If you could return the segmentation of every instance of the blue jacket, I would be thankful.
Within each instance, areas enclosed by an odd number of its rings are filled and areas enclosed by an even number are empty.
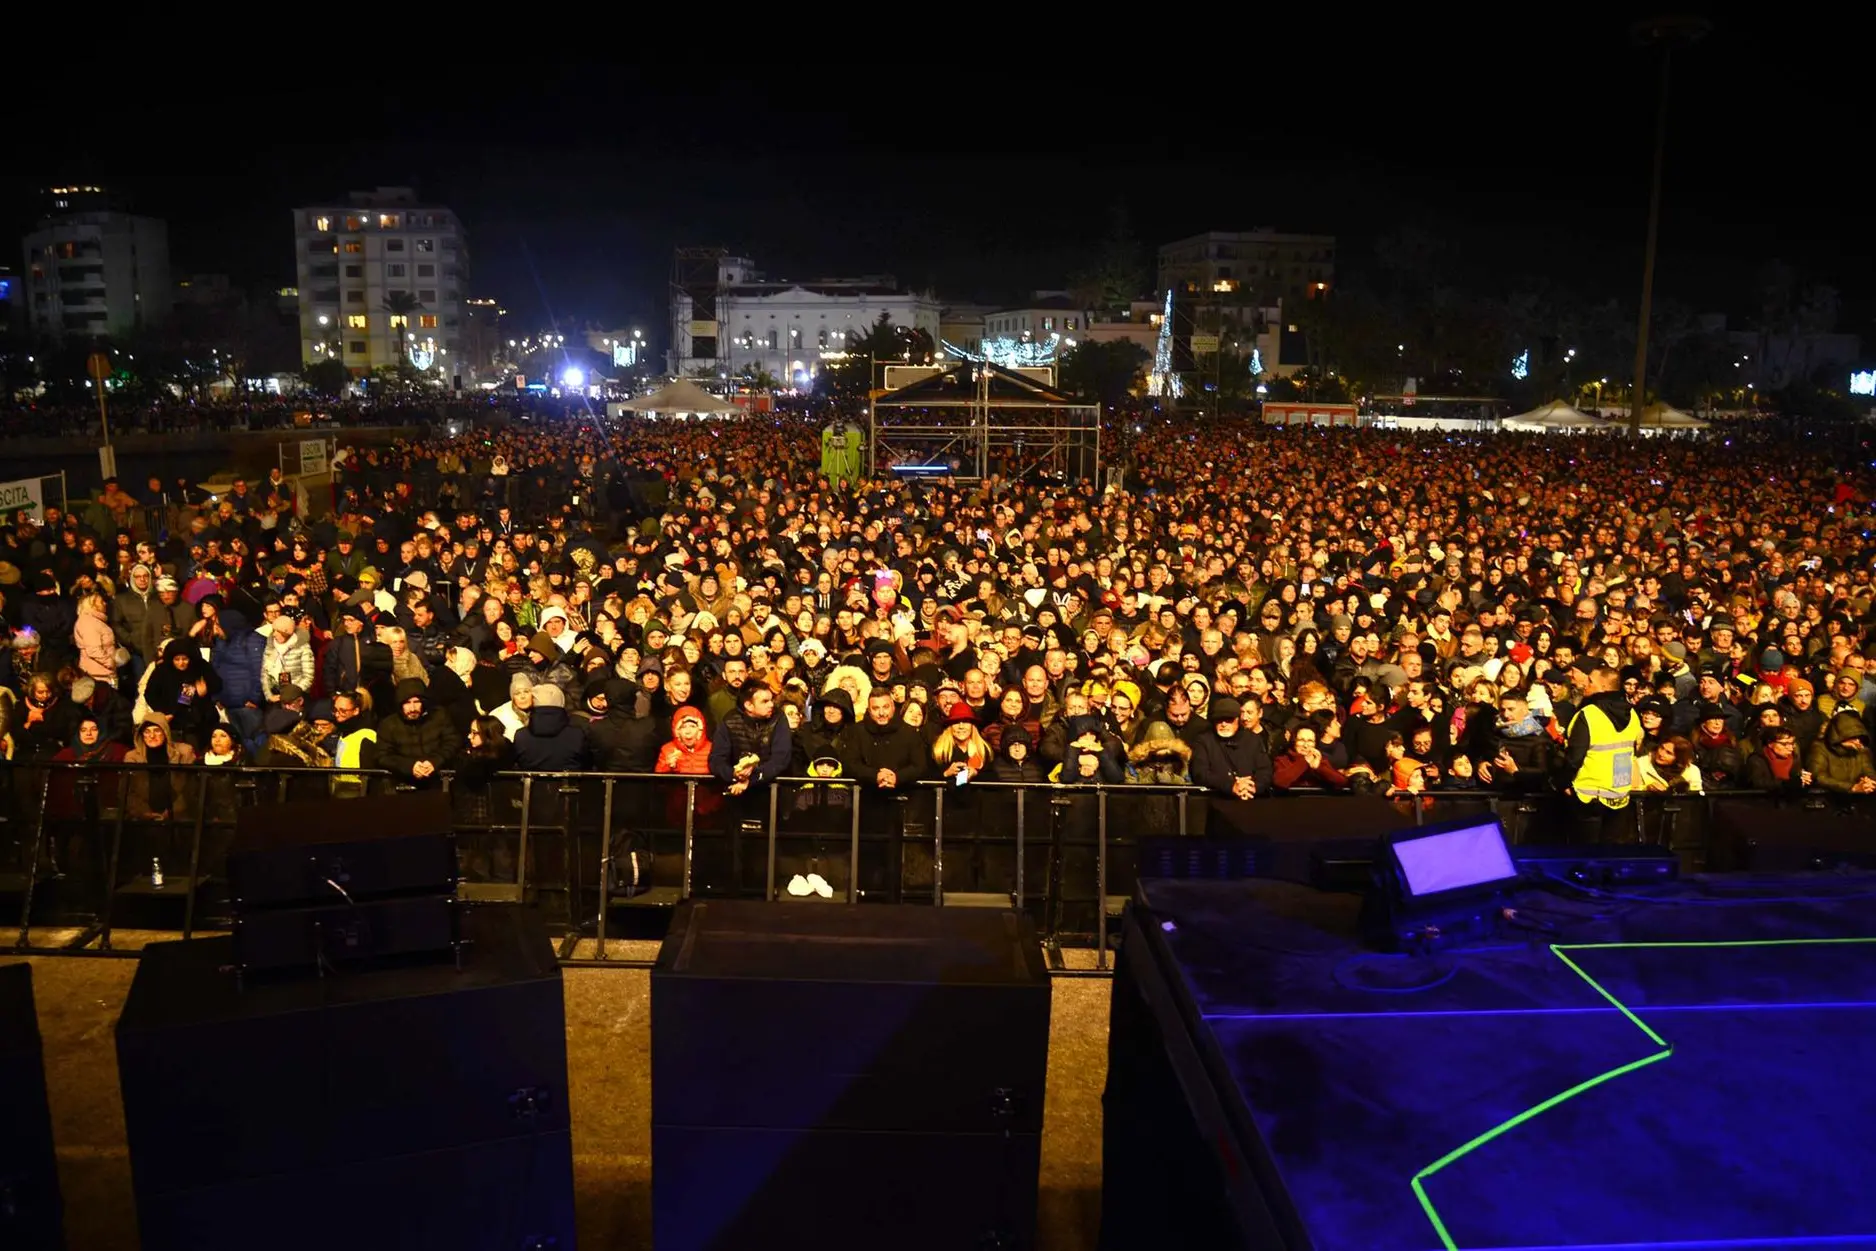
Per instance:
[[[227,637],[216,642],[211,649],[210,665],[221,681],[220,700],[224,707],[234,709],[252,703],[259,707],[265,706],[262,684],[262,669],[265,641],[237,610],[223,610],[220,622]]]

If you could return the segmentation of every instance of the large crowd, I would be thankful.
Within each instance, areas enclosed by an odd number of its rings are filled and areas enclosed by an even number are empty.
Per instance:
[[[1150,420],[1108,449],[1125,482],[830,480],[822,474],[821,417],[784,416],[706,424],[537,421],[355,450],[313,495],[276,475],[210,499],[188,484],[112,482],[89,512],[17,516],[0,540],[0,727],[12,760],[262,763],[329,769],[337,792],[371,768],[429,787],[451,772],[511,769],[692,775],[733,796],[779,777],[842,777],[870,792],[902,791],[920,780],[1196,784],[1228,804],[1304,787],[1413,796],[1449,788],[1564,789],[1580,776],[1591,743],[1578,708],[1637,715],[1643,736],[1625,790],[1875,791],[1871,477],[1842,452],[1743,437],[1657,443],[1265,427],[1246,418]],[[133,788],[133,817],[178,817],[185,793],[157,772]]]

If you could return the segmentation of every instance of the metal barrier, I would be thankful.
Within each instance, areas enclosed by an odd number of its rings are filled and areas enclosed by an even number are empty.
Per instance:
[[[1244,802],[1180,786],[931,781],[889,792],[841,778],[784,778],[734,797],[707,776],[581,772],[475,774],[439,774],[435,784],[452,797],[466,899],[540,905],[561,931],[563,960],[588,936],[602,962],[618,909],[661,910],[698,894],[790,899],[778,886],[799,873],[821,873],[836,898],[1019,908],[1034,916],[1056,968],[1064,945],[1092,945],[1098,969],[1108,967],[1109,929],[1133,887],[1143,838],[1213,834],[1298,848],[1328,840],[1369,841],[1382,830],[1485,809],[1499,814],[1512,842],[1643,841],[1672,847],[1691,870],[1708,867],[1714,802],[1772,803],[1771,797],[1737,790],[1709,796],[1640,795],[1617,816],[1558,793],[1443,790],[1392,799],[1298,790]],[[225,857],[241,810],[300,798],[362,796],[411,788],[384,770],[17,762],[0,773],[0,897],[19,895],[18,951],[30,949],[36,924],[76,930],[57,951],[111,953],[113,931],[134,910],[138,929],[176,930],[184,938],[226,924]],[[1871,818],[1868,847],[1876,850],[1876,801],[1818,793],[1799,801],[1799,809],[1849,811]],[[146,854],[184,871],[159,883],[133,869]]]

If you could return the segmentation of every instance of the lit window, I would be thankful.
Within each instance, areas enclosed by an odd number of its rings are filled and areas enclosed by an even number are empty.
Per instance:
[[[367,218],[360,214],[351,214],[345,218],[345,228],[349,231],[357,231],[365,228]]]
[[[358,330],[364,330],[368,328],[368,314],[352,314],[347,316],[347,328]]]
[[[421,314],[419,317],[419,324],[420,328],[429,329],[435,329],[437,326],[437,316],[434,314]]]
[[[394,331],[408,329],[409,319],[407,315],[399,314],[390,315],[389,326]]]
[[[433,239],[421,238],[415,241],[415,251],[422,253],[433,253],[435,250],[435,242]]]
[[[344,242],[343,247],[344,252],[348,254],[362,254],[363,250],[363,245],[361,240],[353,239],[349,239]]]
[[[321,215],[314,219],[314,228],[321,233],[331,231],[332,225],[332,219],[328,216]]]
[[[381,228],[390,229],[394,229],[398,227],[398,215],[386,213],[378,216],[378,224]]]

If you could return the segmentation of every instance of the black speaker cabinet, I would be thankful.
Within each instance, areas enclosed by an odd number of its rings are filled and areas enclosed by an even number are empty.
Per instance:
[[[63,1247],[62,1211],[30,965],[20,963],[0,967],[0,1248],[47,1251]]]
[[[120,1078],[144,1250],[340,1246],[367,1244],[512,1250],[573,1244],[564,1011],[560,970],[538,916],[519,907],[465,909],[463,963],[380,968],[338,976],[236,985],[229,939],[154,944],[145,949],[116,1031]]]
[[[455,893],[457,876],[452,813],[448,796],[437,791],[408,794],[253,806],[238,810],[236,835],[228,855],[230,900],[237,913],[265,907],[318,905],[390,895]]]
[[[709,901],[680,906],[652,974],[654,1241],[659,1251],[772,1247],[811,1212],[812,1242],[822,1248],[1024,1248],[1033,1246],[1051,992],[1033,927],[1018,913],[994,910]]]

